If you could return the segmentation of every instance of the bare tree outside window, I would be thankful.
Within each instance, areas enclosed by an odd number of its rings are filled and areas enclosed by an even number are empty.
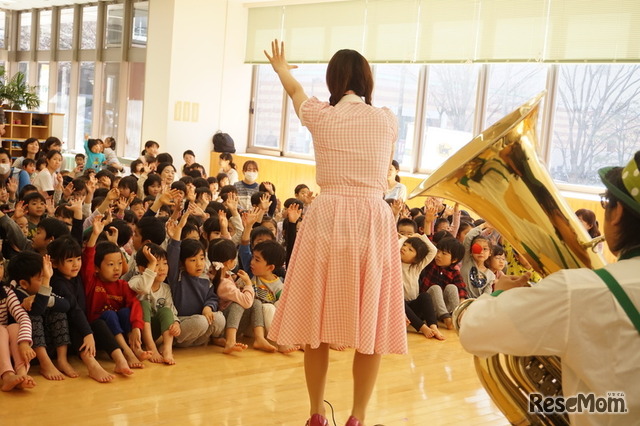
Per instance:
[[[613,64],[601,65],[567,65],[560,66],[550,165],[552,176],[558,181],[582,185],[600,185],[596,170],[601,167],[613,164],[623,164],[640,146],[640,65]]]

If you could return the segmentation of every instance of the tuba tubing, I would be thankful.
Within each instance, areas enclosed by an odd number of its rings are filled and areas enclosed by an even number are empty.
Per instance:
[[[599,241],[593,241],[560,193],[546,169],[539,160],[536,151],[537,138],[536,127],[541,99],[546,95],[544,91],[485,130],[457,152],[412,191],[409,198],[420,196],[436,196],[457,202],[477,212],[495,228],[522,255],[526,256],[534,269],[544,276],[562,269],[577,268],[597,269],[606,265],[603,256],[591,249]],[[528,394],[535,391],[548,395],[561,394],[560,360],[554,357],[521,357],[499,354],[485,359],[475,358],[476,370],[484,387],[511,424],[535,424],[545,425],[568,424],[566,416],[528,413]],[[472,300],[461,303],[454,313],[453,320],[457,330],[462,315]]]

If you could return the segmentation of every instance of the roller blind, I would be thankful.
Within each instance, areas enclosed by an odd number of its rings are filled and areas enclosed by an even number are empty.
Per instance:
[[[352,48],[361,52],[372,62],[416,62],[420,63],[533,61],[552,62],[640,62],[640,0],[348,0],[286,6],[251,7],[249,11],[246,62],[253,63],[265,62],[262,52],[276,36],[288,43],[288,57],[293,62],[327,62],[335,51],[344,48]]]

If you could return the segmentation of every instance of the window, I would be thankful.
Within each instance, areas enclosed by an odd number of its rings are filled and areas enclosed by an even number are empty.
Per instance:
[[[518,64],[492,64],[489,68],[489,81],[487,93],[487,104],[483,129],[488,127],[545,89],[548,66],[543,64],[532,64],[528,63]],[[543,116],[541,110],[539,116]]]
[[[595,170],[613,164],[625,164],[635,151],[640,150],[640,133],[638,129],[638,121],[640,117],[640,65],[615,64],[601,65],[583,65],[565,64],[559,67],[558,83],[554,119],[554,124],[549,165],[553,178],[560,182],[583,185],[601,185]]]
[[[7,19],[6,18],[6,12],[2,10],[0,10],[0,49],[5,49],[6,47],[6,42],[5,31]]]
[[[22,51],[26,51],[30,50],[31,36],[31,28],[32,12],[20,12],[18,16],[19,22],[18,28],[19,28],[18,50]]]
[[[280,82],[277,76],[270,67],[266,66],[257,67],[258,72],[254,105],[254,146],[275,149],[279,150],[280,144],[280,135],[282,111],[282,102],[283,90]]]
[[[74,10],[71,8],[65,8],[60,10],[59,36],[58,41],[58,50],[68,50],[72,48],[73,39],[74,17]]]
[[[381,64],[374,67],[375,80],[373,98],[373,104],[377,106],[385,106],[392,110],[398,119],[398,139],[396,143],[394,157],[403,168],[413,168],[415,154],[413,145],[414,139],[416,112],[416,108],[418,101],[418,85],[421,66],[417,65],[406,65],[402,64],[392,65]]]
[[[67,141],[69,137],[69,98],[71,82],[71,62],[65,62],[58,62],[57,89],[55,107],[55,112],[62,113],[64,114],[64,122],[62,140]]]
[[[23,73],[25,76],[25,83],[29,85],[29,62],[19,62],[18,65],[18,70],[16,71]]]
[[[129,95],[127,101],[126,132],[125,156],[134,158],[139,156],[141,144],[142,118],[143,114],[144,85],[145,69],[145,63],[131,63],[129,71]]]
[[[478,78],[480,65],[433,65],[429,67],[425,111],[423,138],[420,163],[420,169],[431,171],[437,168],[454,153],[472,139]]]
[[[38,84],[37,91],[40,102],[38,109],[39,111],[48,112],[49,90],[49,82],[50,68],[48,62],[39,62],[38,65]]]
[[[95,82],[95,62],[80,62],[80,76],[76,115],[75,126],[75,150],[83,150],[82,142],[85,140],[85,135],[92,135],[93,113],[93,97]]]
[[[103,72],[104,77],[103,84],[103,107],[100,132],[101,135],[117,135],[118,131],[119,105],[118,89],[120,76],[120,63],[111,62],[104,64]]]
[[[38,50],[42,51],[46,51],[51,49],[51,36],[52,18],[52,14],[51,10],[39,10],[38,33]]]
[[[109,4],[107,7],[107,19],[106,28],[105,47],[118,47],[122,46],[123,21],[124,17],[124,10],[122,4]]]
[[[147,41],[148,15],[148,11],[149,3],[145,1],[146,2],[140,2],[134,3],[132,30],[132,38],[131,43],[132,47],[146,47]]]
[[[287,140],[286,151],[293,154],[313,155],[313,148],[311,135],[306,127],[302,126],[296,114],[290,99],[288,99],[288,113]],[[330,95],[326,85],[325,75],[326,73],[326,65],[313,65],[309,64],[295,71],[296,78],[300,81],[309,97],[315,96],[322,101],[328,101]],[[270,66],[266,66],[267,71],[277,77]]]
[[[81,49],[86,50],[91,50],[96,49],[97,23],[98,15],[98,10],[97,6],[85,6],[82,10]]]

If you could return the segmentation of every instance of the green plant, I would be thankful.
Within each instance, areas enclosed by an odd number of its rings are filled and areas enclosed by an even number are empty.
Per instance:
[[[19,110],[25,107],[30,110],[38,107],[41,104],[36,91],[36,86],[29,86],[26,82],[26,78],[23,72],[18,72],[11,77],[8,82],[4,68],[0,67],[0,98],[2,104],[7,103],[13,109]]]

